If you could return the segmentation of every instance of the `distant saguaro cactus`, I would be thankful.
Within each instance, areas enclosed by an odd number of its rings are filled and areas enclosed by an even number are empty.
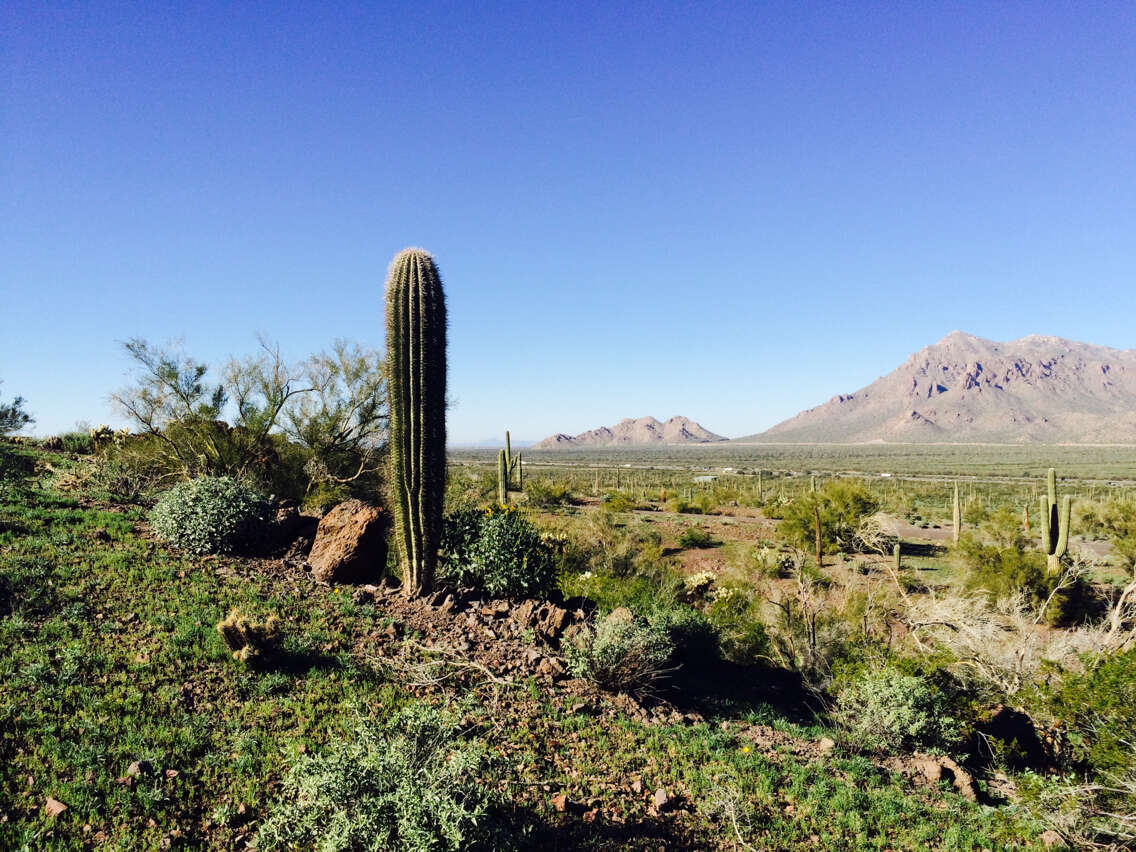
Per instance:
[[[962,519],[961,506],[959,494],[958,484],[957,479],[954,484],[953,503],[953,540],[956,545],[959,542],[962,525]]]
[[[391,484],[397,543],[407,597],[424,594],[432,589],[441,538],[443,501],[446,477],[445,430],[446,386],[446,313],[442,283],[432,256],[423,250],[411,248],[401,251],[391,263],[386,286],[386,327],[390,415],[389,419]]]
[[[1041,512],[1040,519],[1042,547],[1047,555],[1047,567],[1050,574],[1058,573],[1060,569],[1060,559],[1067,553],[1071,514],[1071,495],[1065,495],[1059,505],[1057,501],[1055,469],[1049,467],[1047,475],[1047,494],[1040,497]]]
[[[508,502],[508,493],[509,489],[508,480],[508,474],[507,451],[503,449],[499,451],[497,466],[498,492],[498,503],[502,506],[506,506]]]
[[[901,546],[898,542],[893,545],[893,565],[896,572],[900,571],[902,567],[901,554]]]

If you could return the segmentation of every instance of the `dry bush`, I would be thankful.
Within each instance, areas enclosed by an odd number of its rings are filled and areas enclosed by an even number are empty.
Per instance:
[[[969,670],[979,681],[993,687],[1006,696],[1013,696],[1025,687],[1037,682],[1044,663],[1052,663],[1069,670],[1080,670],[1087,654],[1089,659],[1125,650],[1136,644],[1136,581],[1123,591],[1102,621],[1070,629],[1048,629],[1044,623],[1047,611],[1061,592],[1074,586],[1090,573],[1091,566],[1079,560],[1064,568],[1047,599],[1036,605],[1021,591],[992,601],[984,590],[914,596],[905,592],[899,577],[892,572],[900,603],[898,617],[907,630],[908,638],[921,651],[946,650],[957,660],[956,666]]]

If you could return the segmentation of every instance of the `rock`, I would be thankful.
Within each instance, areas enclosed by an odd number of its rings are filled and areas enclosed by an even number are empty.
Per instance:
[[[616,607],[608,614],[607,619],[613,623],[621,622],[625,623],[629,623],[635,619],[632,613],[627,607]]]
[[[389,519],[381,509],[358,500],[349,500],[338,505],[320,520],[308,560],[314,577],[322,583],[353,583],[378,580],[385,568],[387,556],[386,532]]]
[[[54,818],[59,816],[68,809],[67,805],[53,798],[49,797],[46,801],[44,807],[47,816]]]
[[[934,756],[918,753],[912,757],[912,768],[925,777],[929,782],[949,781],[962,796],[972,802],[977,802],[977,795],[973,782],[972,776],[950,757],[944,756]]]
[[[823,737],[818,742],[818,749],[824,754],[831,753],[835,748],[836,744],[834,740],[828,737]]]
[[[663,787],[657,788],[652,797],[652,804],[658,811],[662,812],[666,807],[670,800],[670,798],[667,792]]]
[[[549,677],[556,678],[562,677],[567,673],[562,661],[555,657],[543,657],[540,661],[537,668],[538,673]]]
[[[154,771],[152,764],[146,760],[138,760],[131,763],[128,767],[126,771],[127,776],[134,777],[142,777],[151,775]]]
[[[525,600],[513,609],[512,619],[525,628],[532,626],[534,614],[538,606],[537,602],[532,600]]]

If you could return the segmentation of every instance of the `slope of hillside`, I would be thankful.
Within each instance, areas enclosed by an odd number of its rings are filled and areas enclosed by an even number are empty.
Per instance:
[[[603,426],[580,434],[573,437],[562,433],[547,438],[534,445],[533,449],[560,449],[622,446],[703,444],[729,440],[707,430],[696,422],[681,416],[675,416],[663,422],[649,416],[636,419],[627,418],[612,427]]]
[[[1003,344],[956,331],[915,354],[897,369],[855,393],[838,395],[822,405],[805,411],[759,434],[737,439],[741,442],[1019,442],[1136,443],[1136,351],[1116,349],[1035,334]]]

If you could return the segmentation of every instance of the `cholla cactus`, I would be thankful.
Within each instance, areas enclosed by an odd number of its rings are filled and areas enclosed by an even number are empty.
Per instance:
[[[262,624],[255,623],[240,613],[239,609],[233,608],[227,617],[216,625],[217,630],[231,651],[234,658],[249,665],[253,665],[265,662],[278,652],[280,640],[279,621],[275,616],[271,616]]]

